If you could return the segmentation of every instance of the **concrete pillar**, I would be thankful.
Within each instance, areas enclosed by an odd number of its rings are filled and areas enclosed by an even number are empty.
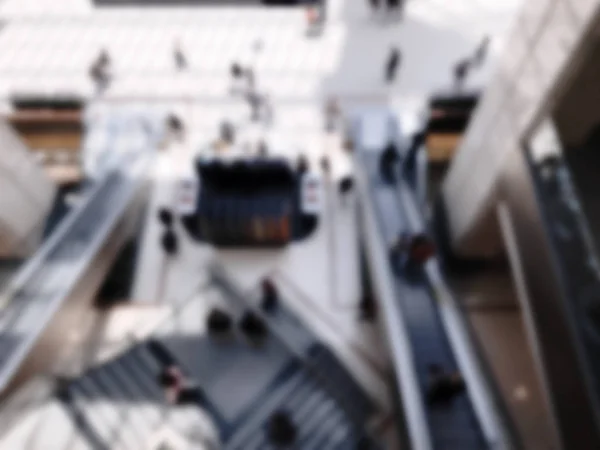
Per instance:
[[[0,120],[0,258],[8,258],[23,257],[29,255],[38,245],[45,225],[46,217],[52,206],[56,192],[55,185],[51,182],[28,149],[9,125]]]
[[[586,43],[598,17],[599,0],[541,0],[533,2],[525,2],[521,13],[504,45],[504,49],[498,61],[495,73],[482,96],[454,159],[442,189],[454,251],[459,255],[470,257],[486,257],[499,252],[502,248],[495,211],[501,189],[501,177],[510,155],[522,150],[522,142],[527,139],[531,131],[551,110]]]

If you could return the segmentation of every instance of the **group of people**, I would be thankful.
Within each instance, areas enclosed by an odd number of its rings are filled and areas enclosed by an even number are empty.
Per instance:
[[[461,90],[464,86],[471,71],[481,67],[485,61],[488,53],[491,40],[489,36],[485,36],[472,54],[465,58],[460,59],[453,68],[453,74],[454,86],[456,90]],[[389,84],[393,83],[401,66],[402,60],[402,54],[400,50],[397,46],[392,46],[385,63],[384,72],[385,81]]]
[[[103,93],[108,87],[114,76],[112,65],[112,59],[107,49],[103,48],[99,53],[92,63],[89,70],[89,75],[96,87],[98,93]],[[173,60],[175,68],[181,71],[185,70],[189,67],[189,63],[179,40],[176,40],[173,47]]]
[[[241,90],[241,94],[251,110],[251,120],[255,122],[262,120],[265,125],[270,125],[273,119],[274,114],[272,105],[267,95],[258,91],[256,85],[255,74],[253,68],[248,66],[244,67],[239,62],[232,62],[230,69],[230,74],[234,82],[242,82],[243,86]],[[237,90],[232,88],[233,95],[238,92]]]

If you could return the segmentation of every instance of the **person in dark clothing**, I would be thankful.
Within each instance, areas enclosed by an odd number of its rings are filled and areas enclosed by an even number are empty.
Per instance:
[[[305,155],[301,153],[298,157],[296,165],[296,169],[298,173],[298,174],[302,175],[307,172],[309,171],[309,162]]]
[[[172,226],[173,222],[173,213],[168,209],[164,207],[161,207],[158,212],[158,216],[159,220],[164,226],[168,228]]]
[[[262,297],[261,306],[263,310],[267,312],[271,312],[275,310],[279,303],[279,295],[277,289],[274,284],[269,278],[264,278],[261,284],[262,290]]]
[[[187,59],[184,54],[179,41],[175,41],[173,53],[175,65],[178,70],[183,70],[187,69],[188,65]]]
[[[428,369],[428,378],[429,376],[427,391],[426,393],[427,401],[430,405],[438,405],[447,404],[459,394],[465,391],[465,384],[460,372],[447,373],[444,368],[437,364],[431,364]]]
[[[376,304],[372,292],[364,292],[360,300],[359,305],[359,309],[360,319],[367,321],[374,319],[376,316]]]
[[[223,121],[220,125],[220,139],[224,142],[228,144],[233,144],[235,140],[235,131],[234,127],[231,123],[227,121]]]
[[[167,126],[168,130],[175,139],[182,139],[184,134],[184,127],[183,122],[180,117],[173,113],[171,113],[167,118]]]
[[[385,67],[385,79],[387,83],[391,83],[395,80],[398,69],[401,63],[401,52],[397,47],[393,47],[390,51]]]
[[[419,149],[424,145],[427,136],[426,131],[420,131],[412,136],[411,142],[409,148],[406,150],[403,162],[403,169],[405,174],[414,170],[416,166],[416,161]]]
[[[348,197],[348,195],[352,190],[354,186],[354,179],[351,175],[347,175],[343,177],[342,177],[339,182],[339,192],[343,202],[345,202]]]
[[[354,178],[350,175],[348,175],[341,178],[339,184],[339,188],[340,194],[344,196],[350,192],[351,192],[354,186]]]
[[[172,256],[178,253],[178,242],[177,237],[174,231],[170,227],[164,231],[161,239],[161,243],[162,247],[166,254]]]
[[[230,72],[231,74],[234,79],[238,79],[242,77],[244,73],[244,71],[242,67],[239,63],[235,62],[231,64]]]
[[[201,403],[202,396],[200,392],[199,387],[186,380],[180,368],[176,364],[172,364],[163,368],[158,377],[158,382],[164,390],[167,401],[172,404],[178,405],[197,404]]]
[[[374,12],[378,10],[380,6],[380,0],[369,0],[369,3],[371,8]]]
[[[473,66],[478,67],[482,65],[486,58],[491,40],[489,36],[485,36],[475,51],[473,56],[472,61]]]
[[[379,160],[380,173],[384,181],[388,183],[395,183],[395,174],[396,164],[399,159],[399,155],[396,146],[393,142],[389,142],[388,144],[382,153]]]
[[[209,314],[207,318],[207,327],[209,334],[214,336],[228,334],[232,329],[232,320],[230,315],[226,312],[218,308],[213,308]]]
[[[240,328],[244,335],[254,341],[260,341],[266,337],[267,333],[267,328],[263,320],[255,313],[251,311],[246,311],[243,315],[241,319],[239,324]]]
[[[468,58],[458,61],[454,68],[454,80],[456,90],[461,90],[463,88],[470,71],[471,67],[471,62]]]
[[[293,422],[291,417],[286,411],[276,411],[271,416],[267,424],[267,435],[270,442],[279,447],[287,447],[293,445],[297,437],[297,431],[296,426]]]
[[[398,269],[404,271],[408,274],[413,274],[423,266],[435,253],[435,247],[432,241],[423,233],[417,233],[412,235],[407,232],[402,232],[396,241],[392,246],[390,252],[391,259]]]
[[[110,57],[107,51],[103,49],[96,60],[92,65],[90,69],[90,76],[96,85],[99,93],[101,93],[107,88],[109,84],[111,79],[110,68]]]

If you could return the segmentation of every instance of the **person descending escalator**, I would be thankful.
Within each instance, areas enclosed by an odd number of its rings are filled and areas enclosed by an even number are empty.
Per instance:
[[[202,396],[199,387],[186,378],[179,366],[175,364],[171,364],[162,369],[158,377],[159,383],[164,390],[167,401],[171,404],[178,405],[201,404]]]
[[[383,151],[380,157],[379,163],[381,176],[385,182],[390,183],[394,183],[396,178],[395,175],[396,164],[399,159],[399,155],[395,144],[391,140]]]
[[[339,180],[338,187],[339,192],[342,203],[346,205],[348,204],[348,200],[352,191],[354,187],[354,178],[350,175],[346,175]]]
[[[431,364],[428,368],[428,385],[426,395],[428,404],[433,405],[443,405],[448,403],[454,399],[459,394],[465,392],[465,384],[461,374],[457,371],[449,373],[441,366],[437,364]]]
[[[435,246],[429,237],[423,233],[417,233],[412,235],[406,232],[402,232],[399,236],[396,242],[392,245],[390,255],[394,265],[398,270],[403,271],[409,275],[414,274],[435,254]]]
[[[290,448],[295,442],[297,440],[298,434],[297,428],[290,414],[285,411],[275,411],[271,416],[267,424],[267,435],[270,442],[277,448]]]

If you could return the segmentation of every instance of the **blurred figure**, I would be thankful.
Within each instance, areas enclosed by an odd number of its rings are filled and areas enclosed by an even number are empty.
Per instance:
[[[184,128],[182,120],[175,114],[170,114],[167,118],[167,124],[168,134],[172,136],[176,139],[181,140],[183,139],[184,132]]]
[[[230,71],[231,75],[234,79],[238,79],[241,78],[244,72],[243,69],[239,63],[235,62],[231,65]]]
[[[168,402],[175,405],[198,404],[201,400],[200,388],[186,380],[179,366],[172,364],[163,369],[159,375],[159,383],[165,392],[165,396]]]
[[[165,253],[170,256],[173,256],[177,254],[179,248],[177,236],[171,228],[167,228],[163,233],[161,237],[161,245]]]
[[[396,47],[392,47],[385,66],[385,78],[388,83],[392,83],[395,79],[398,69],[401,63],[401,54],[400,50]]]
[[[270,278],[263,279],[261,284],[262,292],[262,297],[261,306],[264,311],[269,312],[273,312],[277,307],[279,303],[279,294],[277,288]]]
[[[472,61],[473,66],[478,67],[482,65],[486,58],[488,53],[489,47],[491,40],[489,36],[485,36],[482,40],[478,47],[475,51]]]
[[[320,165],[322,170],[325,175],[330,175],[331,171],[331,163],[329,158],[326,155],[322,157],[320,161]]]
[[[219,132],[219,137],[221,141],[229,145],[233,144],[235,140],[235,128],[230,122],[225,120],[221,122]]]
[[[395,144],[390,141],[382,153],[380,157],[379,164],[379,168],[381,176],[384,181],[388,183],[395,183],[395,172],[396,164],[399,159],[399,155]]]
[[[435,246],[428,236],[423,233],[419,233],[411,234],[407,232],[401,232],[396,241],[392,246],[390,250],[390,255],[393,263],[398,270],[405,271],[406,274],[411,275],[415,274],[435,253]]]
[[[458,91],[463,89],[465,83],[470,71],[471,67],[471,62],[467,57],[457,62],[454,68],[454,81],[455,89]]]
[[[110,57],[107,51],[103,49],[98,56],[98,57],[92,65],[90,69],[90,76],[96,85],[98,94],[104,92],[107,88],[111,80],[111,76],[110,69],[111,62]]]
[[[337,100],[335,97],[331,97],[327,102],[325,108],[325,130],[330,133],[336,130],[340,115],[340,108]]]
[[[218,308],[213,308],[209,314],[207,318],[207,327],[209,335],[216,336],[222,336],[231,332],[232,330],[233,324],[231,316],[226,312]]]
[[[244,75],[246,79],[247,87],[248,90],[254,90],[255,88],[255,80],[254,71],[252,68],[248,68],[244,70]]]
[[[258,142],[257,149],[257,156],[260,158],[267,158],[268,156],[268,148],[266,143],[263,139]]]
[[[250,108],[251,114],[251,121],[255,122],[261,119],[261,111],[263,104],[263,98],[253,89],[247,92],[245,97],[248,104]]]
[[[354,187],[354,178],[350,175],[346,175],[340,179],[339,184],[339,191],[341,199],[343,204],[347,204],[349,195],[352,191]]]
[[[369,0],[369,3],[371,8],[373,12],[377,12],[377,11],[380,7],[380,0]]]
[[[176,68],[181,71],[188,68],[188,63],[187,59],[184,54],[179,40],[175,41],[173,53]]]
[[[427,136],[426,131],[422,131],[415,133],[412,137],[411,142],[409,147],[406,151],[404,157],[403,164],[403,168],[406,173],[415,170],[416,166],[417,155],[419,150],[425,143]]]
[[[298,173],[298,174],[302,175],[308,172],[310,167],[309,166],[309,162],[305,155],[301,153],[298,157],[296,165],[296,169]]]
[[[456,371],[448,374],[443,367],[437,364],[431,364],[428,369],[428,376],[429,378],[427,390],[427,399],[428,403],[433,405],[438,404],[445,404],[449,402],[459,394],[465,391],[465,384],[461,374]]]
[[[291,417],[286,411],[276,411],[270,417],[267,424],[267,435],[269,442],[273,444],[276,448],[292,448],[298,437],[298,430]]]

